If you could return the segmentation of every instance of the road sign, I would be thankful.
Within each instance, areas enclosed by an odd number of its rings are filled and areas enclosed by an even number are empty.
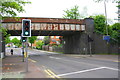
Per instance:
[[[103,36],[103,40],[105,40],[109,42],[110,40],[110,36],[108,34],[107,36]]]

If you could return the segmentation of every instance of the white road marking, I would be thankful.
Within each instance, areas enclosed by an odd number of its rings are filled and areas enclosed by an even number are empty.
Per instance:
[[[119,69],[107,67],[104,67],[104,68],[117,71],[120,71]]]
[[[107,67],[100,67],[96,68],[90,69],[80,71],[67,73],[56,75],[60,77],[63,76],[65,76],[75,74],[87,72],[98,70],[103,69],[108,69],[118,71],[118,69]]]
[[[96,68],[85,70],[74,72],[73,72],[62,74],[56,75],[59,76],[65,76],[75,74],[87,72],[96,70],[103,69],[105,68],[103,67],[98,67],[100,68]]]
[[[49,56],[49,58],[57,59],[61,59],[61,58]]]

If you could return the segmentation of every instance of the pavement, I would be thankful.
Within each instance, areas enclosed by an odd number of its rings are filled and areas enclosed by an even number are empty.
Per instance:
[[[113,61],[120,62],[118,61],[120,56],[119,54],[119,56],[117,55],[91,55],[93,56],[87,55],[80,55],[68,54],[70,55],[66,54],[69,56],[73,56],[77,58],[77,57],[80,58],[78,57],[89,58],[93,59],[102,60]]]
[[[29,68],[28,66],[28,72],[26,72],[26,65],[27,63],[26,62],[22,62],[22,59],[24,59],[20,56],[6,56],[8,57],[4,57],[6,58],[2,60],[2,78],[46,78],[46,74],[41,70],[43,69],[38,68],[32,61],[28,59],[28,64]]]

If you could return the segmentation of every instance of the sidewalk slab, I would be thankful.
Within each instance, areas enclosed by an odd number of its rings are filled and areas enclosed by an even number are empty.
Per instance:
[[[2,60],[2,78],[46,78],[46,75],[43,70],[42,70],[36,65],[32,62],[30,61],[28,61],[28,72],[26,72],[26,62],[22,62],[22,59],[24,59],[20,56],[8,56]]]

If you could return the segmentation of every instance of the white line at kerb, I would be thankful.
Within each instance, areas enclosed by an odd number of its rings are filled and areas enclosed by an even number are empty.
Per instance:
[[[60,77],[61,76],[65,76],[75,74],[86,72],[93,71],[93,70],[97,70],[105,68],[106,67],[98,67],[100,68],[96,68],[85,70],[74,72],[62,74],[56,75]]]

